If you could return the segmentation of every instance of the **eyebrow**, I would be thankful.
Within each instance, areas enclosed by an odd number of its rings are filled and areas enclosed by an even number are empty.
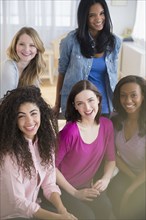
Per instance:
[[[94,99],[94,97],[91,97],[87,99],[87,101],[91,99]],[[83,102],[85,101],[78,100],[75,102]]]
[[[39,111],[36,109],[31,110],[29,113],[31,113],[35,111]],[[22,112],[18,112],[18,114],[27,114],[23,112]]]

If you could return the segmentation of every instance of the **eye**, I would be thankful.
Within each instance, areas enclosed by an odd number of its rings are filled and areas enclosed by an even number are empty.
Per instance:
[[[17,44],[23,46],[25,44],[22,43]]]
[[[17,118],[20,119],[26,117],[23,115],[18,115]]]
[[[92,99],[89,99],[89,102],[94,102],[96,100]]]
[[[104,11],[99,14],[101,15],[105,15],[105,12]]]
[[[89,14],[89,16],[87,17],[92,18],[96,16],[97,15],[93,14]]]
[[[137,94],[135,93],[130,96],[133,98],[137,97]]]
[[[126,95],[124,94],[120,94],[121,99],[122,98],[126,97]]]
[[[31,44],[30,47],[35,47],[35,45],[33,44]]]

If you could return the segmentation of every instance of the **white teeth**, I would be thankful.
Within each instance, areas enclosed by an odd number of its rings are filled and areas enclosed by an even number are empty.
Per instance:
[[[129,108],[133,107],[133,105],[126,105],[127,108]]]
[[[34,129],[35,125],[31,126],[26,127],[26,129],[30,131]]]

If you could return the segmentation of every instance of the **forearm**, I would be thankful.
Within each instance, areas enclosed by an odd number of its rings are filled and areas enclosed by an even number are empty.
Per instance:
[[[55,213],[50,211],[45,210],[41,208],[39,208],[39,209],[34,215],[35,218],[42,219],[52,219],[50,220],[56,219],[54,220],[60,219],[60,214]]]
[[[106,161],[105,164],[104,169],[104,173],[102,179],[106,179],[110,181],[111,177],[112,178],[115,167],[115,161]]]
[[[66,209],[63,204],[61,200],[60,196],[57,192],[53,192],[50,197],[49,201],[53,204],[56,209],[57,209],[58,213],[63,213],[67,210]]]
[[[133,181],[129,188],[131,190],[129,191],[134,191],[135,190],[141,185],[145,182],[146,182],[146,174],[144,169]]]
[[[56,89],[56,94],[55,107],[56,105],[59,109],[60,105],[61,96],[60,93],[62,88],[64,77],[64,75],[63,74],[59,74],[58,77]]]
[[[77,191],[65,178],[62,173],[57,169],[59,168],[56,168],[56,180],[58,185],[63,189],[73,196],[75,196],[75,195]]]
[[[129,168],[122,159],[119,155],[116,155],[116,162],[117,166],[121,172],[122,171],[124,173],[132,179],[134,179],[136,176],[135,175]]]

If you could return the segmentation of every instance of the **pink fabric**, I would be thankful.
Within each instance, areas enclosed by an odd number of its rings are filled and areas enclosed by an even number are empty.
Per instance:
[[[100,126],[98,135],[96,139],[93,143],[89,144],[84,143],[80,135],[76,122],[72,123],[70,122],[66,124],[64,128],[60,131],[59,140],[59,144],[58,151],[56,155],[56,165],[66,178],[73,186],[78,188],[87,187],[91,184],[92,179],[97,171],[104,157],[109,161],[115,161],[114,135],[112,122],[108,118],[101,117],[100,120]]]
[[[33,162],[34,160],[35,171],[33,171],[33,175],[31,179],[24,174],[20,168],[19,172],[15,162],[15,157],[14,159],[14,163],[9,155],[6,156],[4,165],[1,170],[0,181],[0,215],[0,219],[5,219],[17,217],[21,217],[28,218],[32,217],[35,212],[41,207],[37,202],[37,198],[40,187],[42,187],[45,197],[49,199],[52,192],[58,192],[60,195],[60,189],[56,184],[55,161],[53,168],[50,164],[49,168],[45,168],[40,164],[41,160],[39,155],[37,142],[33,143],[29,139],[29,147],[32,154]]]
[[[124,129],[120,130],[122,131],[115,131],[115,142],[117,150],[121,157],[125,162],[131,170],[133,172],[137,175],[142,172],[142,171],[145,167],[145,161],[146,143],[146,135],[142,137],[138,136],[138,132],[135,133],[132,138],[127,141],[126,141],[124,133]]]

